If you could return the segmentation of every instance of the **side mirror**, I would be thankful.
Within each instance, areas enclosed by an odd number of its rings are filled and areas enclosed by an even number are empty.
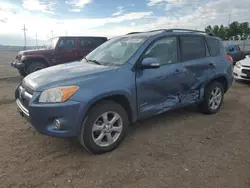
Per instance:
[[[160,66],[159,59],[157,58],[146,58],[142,60],[141,67],[143,69],[152,69],[159,68]]]

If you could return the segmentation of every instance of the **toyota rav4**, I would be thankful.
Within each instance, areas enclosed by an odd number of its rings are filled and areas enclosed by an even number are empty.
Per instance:
[[[139,120],[163,113],[170,110],[197,103],[203,113],[212,114],[218,112],[222,104],[224,95],[232,85],[233,78],[232,73],[232,65],[226,57],[226,51],[220,39],[195,30],[184,30],[165,29],[154,31],[133,33],[111,39],[94,50],[79,62],[64,64],[37,71],[25,77],[15,93],[16,101],[20,114],[28,120],[38,132],[55,137],[77,137],[82,145],[91,153],[101,153],[113,150],[120,144],[124,137],[129,124]]]

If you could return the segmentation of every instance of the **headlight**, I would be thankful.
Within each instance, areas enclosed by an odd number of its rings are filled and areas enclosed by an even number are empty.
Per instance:
[[[237,62],[235,66],[238,68],[241,68],[242,66],[240,62]]]
[[[21,61],[22,61],[26,60],[26,56],[21,56]]]
[[[79,88],[78,86],[63,86],[65,87],[60,87],[48,89],[42,92],[39,98],[39,102],[42,103],[57,103],[64,102],[69,99],[69,97],[73,95]]]

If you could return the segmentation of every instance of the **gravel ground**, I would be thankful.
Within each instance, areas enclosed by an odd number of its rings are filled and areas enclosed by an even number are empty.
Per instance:
[[[57,187],[64,188],[77,187],[92,188],[96,187],[107,188],[125,187],[130,188],[140,187],[144,188],[177,187],[188,187],[192,188],[199,187],[228,187],[250,188],[250,123],[248,118],[250,110],[249,92],[250,88],[248,84],[240,83],[234,83],[230,91],[226,94],[224,103],[219,113],[211,116],[199,113],[195,107],[191,107],[174,111],[134,124],[130,129],[128,135],[119,148],[110,153],[99,155],[90,155],[80,146],[76,140],[67,140],[44,136],[29,128],[29,124],[17,114],[13,96],[15,87],[19,84],[20,80],[16,73],[8,64],[10,59],[0,53],[0,65],[5,70],[0,73],[0,77],[12,76],[8,79],[0,79],[1,90],[0,97],[0,187],[6,188],[11,187],[35,187],[48,188]]]

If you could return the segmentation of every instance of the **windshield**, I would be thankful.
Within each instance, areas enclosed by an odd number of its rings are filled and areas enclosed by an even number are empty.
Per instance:
[[[124,36],[126,37],[116,38],[112,39],[106,42],[97,48],[88,55],[86,57],[87,60],[94,60],[104,65],[121,65],[126,63],[130,58],[137,50],[148,38],[147,36]],[[85,60],[83,59],[83,61],[87,61]]]
[[[50,49],[55,49],[57,43],[59,39],[58,36],[57,38],[53,38],[48,41],[48,43],[47,48]]]

